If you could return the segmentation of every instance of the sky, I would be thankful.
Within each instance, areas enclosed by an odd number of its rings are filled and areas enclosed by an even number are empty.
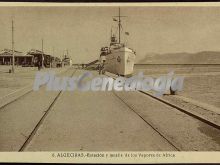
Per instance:
[[[14,19],[15,33],[15,49],[19,51],[26,52],[32,49],[37,49],[41,50],[41,40],[44,39],[44,51],[49,54],[52,54],[54,48],[54,55],[59,57],[63,55],[64,51],[68,49],[69,54],[72,58],[74,63],[85,63],[99,58],[100,48],[104,46],[108,46],[110,41],[110,32],[112,27],[114,32],[117,32],[116,24],[111,17],[118,14],[118,7],[108,7],[84,6],[40,7],[27,7],[0,7],[0,50],[7,48],[11,48],[11,20]],[[122,5],[121,10],[122,15],[128,16],[123,18],[122,22],[123,28],[123,33],[128,31],[130,36],[123,36],[122,40],[127,43],[130,48],[134,49],[137,53],[137,61],[145,57],[147,53],[164,53],[187,52],[192,53],[202,51],[220,51],[220,7],[171,7],[167,6],[161,7],[157,6],[139,7],[123,7]]]

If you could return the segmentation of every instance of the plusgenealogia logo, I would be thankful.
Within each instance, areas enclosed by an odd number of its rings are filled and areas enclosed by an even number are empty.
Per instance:
[[[57,77],[54,72],[37,72],[35,78],[33,88],[34,92],[39,90],[40,86],[46,85],[46,91],[72,91],[77,90],[85,92],[86,91],[113,91],[111,90],[120,91],[136,91],[134,90],[148,91],[152,90],[156,96],[160,96],[170,90],[175,91],[182,91],[183,85],[184,77],[180,76],[175,76],[173,71],[166,75],[155,78],[147,76],[144,76],[143,72],[139,72],[138,74],[133,76],[129,78],[121,77],[117,77],[115,80],[111,77],[94,77],[91,72],[86,72],[81,75],[77,77]]]

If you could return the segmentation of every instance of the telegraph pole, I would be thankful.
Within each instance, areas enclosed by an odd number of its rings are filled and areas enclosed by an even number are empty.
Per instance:
[[[44,55],[43,50],[43,42],[44,42],[42,38],[42,69],[44,66],[44,58],[43,53]]]
[[[11,73],[14,73],[14,65],[15,61],[14,54],[14,22],[12,18],[12,68]]]
[[[52,50],[53,61],[52,60],[50,66],[52,69],[52,62],[57,61],[55,59],[54,51],[54,47],[53,45]]]
[[[118,19],[119,25],[118,23],[119,31],[119,43],[120,45],[121,37],[120,35],[121,31],[121,19],[120,10],[120,6],[119,8],[119,21]]]

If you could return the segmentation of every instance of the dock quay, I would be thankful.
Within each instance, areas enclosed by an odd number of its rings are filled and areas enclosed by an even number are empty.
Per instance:
[[[118,92],[114,91],[105,92],[101,91],[93,92],[94,91],[82,92],[78,91],[70,92],[66,91],[46,92],[44,85],[39,91],[35,92],[29,90],[13,99],[13,92],[11,95],[12,99],[0,107],[0,139],[5,142],[0,144],[1,151],[57,151],[62,150],[89,151],[100,151],[98,150],[113,151],[121,150],[128,151],[151,151],[155,150],[160,151],[200,151],[220,150],[219,139],[220,132],[219,127],[219,112],[206,109],[205,120],[200,120],[205,114],[193,113],[194,115],[189,114],[190,108],[185,107],[181,107],[185,112],[162,102],[139,91],[128,92],[122,91]],[[88,71],[74,67],[70,67],[58,75],[63,76],[78,76]],[[107,73],[100,76],[116,78],[118,76]],[[90,71],[95,76],[99,75],[97,71]],[[172,102],[171,104],[179,107],[178,103]]]

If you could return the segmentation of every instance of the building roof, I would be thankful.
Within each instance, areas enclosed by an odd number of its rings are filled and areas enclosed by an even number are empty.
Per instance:
[[[6,57],[12,56],[12,50],[10,49],[2,49],[4,50],[0,51],[0,56],[8,56]],[[17,51],[15,49],[14,54],[14,56],[26,56],[24,57],[28,56],[23,53],[24,52]]]
[[[26,53],[29,55],[42,54],[42,51],[36,49],[32,49],[28,52]],[[44,53],[43,53],[45,55],[49,55]]]
[[[42,51],[34,49],[32,49],[28,52],[26,53],[28,54],[42,54]]]

